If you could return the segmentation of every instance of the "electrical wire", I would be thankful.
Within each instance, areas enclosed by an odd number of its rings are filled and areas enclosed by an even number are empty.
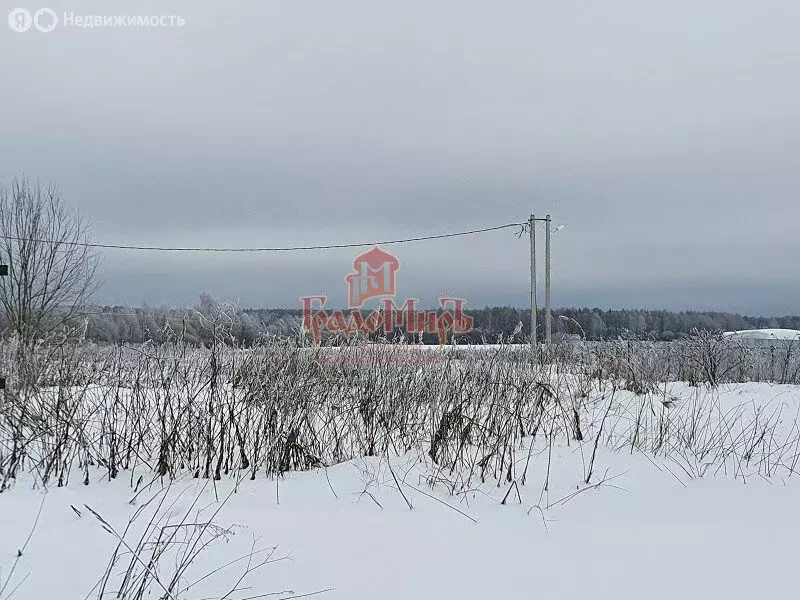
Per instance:
[[[1,235],[2,239],[17,241],[44,243],[93,248],[144,251],[171,252],[281,252],[322,250],[398,244],[465,236],[478,234],[510,228],[523,228],[525,223],[509,223],[501,225],[457,232],[433,235],[371,242],[341,243],[336,244],[278,247],[250,247],[240,248],[218,247],[173,247],[76,242],[41,239],[32,239]]]

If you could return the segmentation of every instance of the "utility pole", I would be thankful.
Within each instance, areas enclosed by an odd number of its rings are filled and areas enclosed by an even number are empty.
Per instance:
[[[545,292],[546,296],[545,300],[546,304],[545,313],[546,337],[546,345],[549,352],[552,341],[552,327],[551,304],[551,217],[548,213],[545,220],[546,224],[546,239],[545,262]]]
[[[538,343],[537,326],[537,316],[536,281],[536,247],[535,232],[536,218],[532,213],[529,219],[530,249],[530,273],[531,281],[530,286],[531,298],[530,302],[531,312],[531,316],[530,320],[531,330],[530,346],[532,358],[536,357],[536,352]]]
[[[536,292],[537,288],[536,269],[536,223],[544,220],[546,229],[545,252],[545,333],[546,349],[550,349],[552,342],[552,318],[551,295],[551,246],[552,224],[551,215],[547,214],[544,218],[536,218],[534,214],[530,214],[528,225],[530,237],[530,242],[531,312],[531,353],[538,351],[538,310]],[[559,226],[556,231],[562,228]]]

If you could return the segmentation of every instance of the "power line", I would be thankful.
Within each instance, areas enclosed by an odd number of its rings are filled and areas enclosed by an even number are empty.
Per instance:
[[[73,313],[77,316],[101,316],[105,315],[112,316],[143,316],[152,315],[152,313],[143,308],[138,312],[121,312],[112,310],[108,311],[81,311]],[[192,311],[188,309],[184,309],[170,308],[162,314],[169,314],[179,312],[182,310],[186,314]]]
[[[319,250],[349,248],[408,243],[420,241],[440,239],[479,234],[514,227],[525,227],[524,223],[510,223],[502,225],[471,230],[441,234],[372,242],[344,243],[324,245],[273,247],[222,248],[218,247],[171,247],[113,244],[62,241],[42,239],[32,239],[1,235],[0,238],[8,240],[56,244],[62,245],[104,249],[114,249],[144,251],[177,252],[281,252]]]

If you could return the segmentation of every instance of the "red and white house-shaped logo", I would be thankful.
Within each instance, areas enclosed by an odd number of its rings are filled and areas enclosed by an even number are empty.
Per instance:
[[[387,296],[394,296],[396,292],[395,281],[395,276],[400,264],[396,257],[376,247],[371,250],[355,258],[353,265],[355,272],[348,274],[345,279],[349,289],[349,308],[356,308],[361,306],[363,302],[371,298]]]

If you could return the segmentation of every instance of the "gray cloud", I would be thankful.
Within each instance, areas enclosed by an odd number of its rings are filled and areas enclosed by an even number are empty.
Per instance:
[[[568,226],[555,237],[554,302],[568,304],[717,308],[769,313],[800,312],[797,221],[800,216],[800,40],[796,35],[800,6],[789,0],[649,3],[621,0],[594,5],[577,2],[407,2],[391,5],[363,0],[313,4],[283,1],[216,4],[143,2],[124,10],[99,1],[72,0],[48,3],[58,14],[180,14],[187,20],[183,29],[58,29],[48,34],[0,30],[0,178],[23,173],[59,182],[67,197],[91,217],[100,241],[178,245],[292,245],[420,235],[508,222],[547,212]],[[292,305],[299,295],[321,291],[340,295],[353,252],[246,257],[107,255],[102,302],[190,302],[204,289],[254,305]],[[460,295],[478,303],[525,304],[527,297],[527,248],[508,230],[474,238],[394,247],[403,262],[401,295],[433,298],[442,292]]]

